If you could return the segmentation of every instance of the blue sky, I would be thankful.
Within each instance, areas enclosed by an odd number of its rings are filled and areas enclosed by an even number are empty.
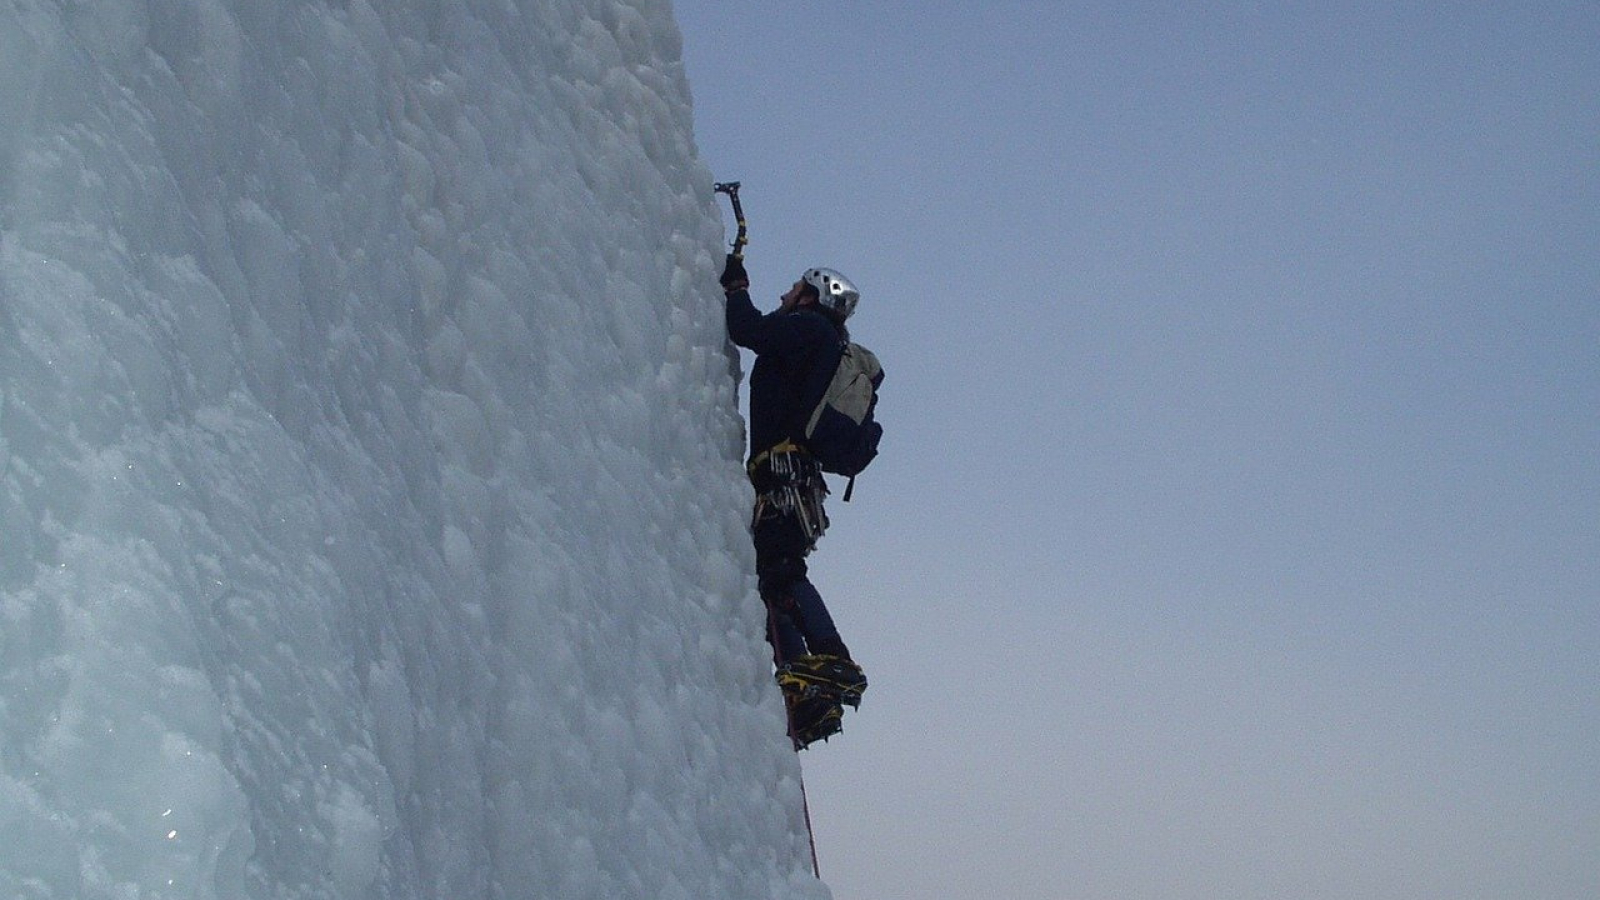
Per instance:
[[[874,686],[842,737],[804,756],[825,875],[839,897],[1589,897],[1600,885],[1600,385],[1600,29],[1594,4],[1150,4],[814,2],[747,4],[677,0],[701,154],[718,178],[743,180],[755,298],[767,309],[805,265],[834,265],[863,289],[855,336],[884,359],[885,454],[834,518],[812,570]]]

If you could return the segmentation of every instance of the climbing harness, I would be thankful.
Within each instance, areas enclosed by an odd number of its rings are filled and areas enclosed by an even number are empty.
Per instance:
[[[829,521],[823,505],[828,489],[818,464],[804,449],[791,441],[785,441],[753,458],[748,466],[751,479],[758,492],[752,524],[780,515],[791,517],[799,524],[807,543],[807,552],[815,548],[816,542],[826,531]]]

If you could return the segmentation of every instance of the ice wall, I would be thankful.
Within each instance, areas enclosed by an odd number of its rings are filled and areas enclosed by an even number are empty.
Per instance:
[[[696,160],[678,38],[667,0],[18,0],[0,5],[0,804],[0,898],[594,898],[827,897],[808,872],[795,761],[768,676],[746,546],[739,419],[714,282],[722,237],[707,174]]]

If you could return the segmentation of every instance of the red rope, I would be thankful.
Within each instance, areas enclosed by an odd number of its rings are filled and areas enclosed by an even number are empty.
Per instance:
[[[799,779],[802,796],[802,806],[809,840],[814,876],[820,880],[820,870],[814,834],[804,780],[803,772]]]
[[[820,880],[820,869],[813,826],[809,809],[809,803],[803,775],[803,767],[801,767],[799,781],[802,797],[802,808],[807,832],[814,875]],[[769,606],[768,610],[769,632],[771,636],[775,663],[780,666],[783,662],[781,647],[778,640],[775,615]],[[795,729],[791,707],[785,697],[784,702],[789,737],[794,741]]]

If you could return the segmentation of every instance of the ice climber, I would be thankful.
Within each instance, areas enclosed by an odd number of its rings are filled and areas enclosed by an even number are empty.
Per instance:
[[[824,268],[809,268],[781,298],[779,309],[764,315],[755,308],[748,291],[749,280],[739,255],[730,255],[720,281],[726,295],[726,325],[731,341],[757,354],[749,379],[750,477],[757,493],[752,525],[759,593],[766,607],[777,678],[789,709],[791,736],[799,748],[840,731],[841,704],[858,705],[867,681],[839,633],[824,601],[808,578],[806,558],[829,523],[822,504],[828,490],[818,464],[807,447],[806,425],[835,375],[849,341],[845,324],[859,301],[858,290],[838,272]]]

